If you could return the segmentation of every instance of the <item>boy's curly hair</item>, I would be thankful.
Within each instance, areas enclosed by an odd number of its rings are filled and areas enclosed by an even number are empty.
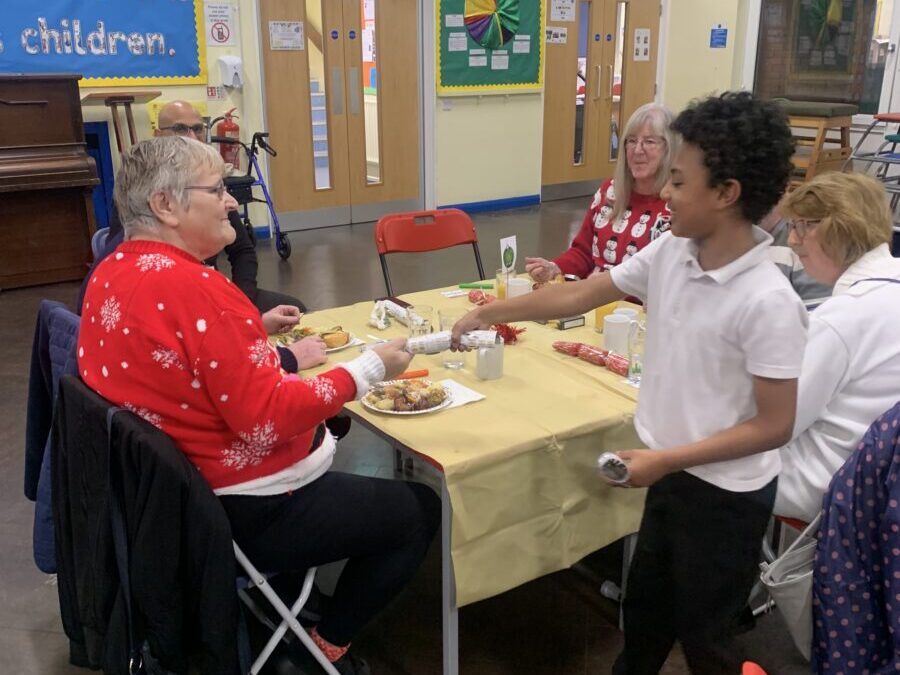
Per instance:
[[[786,114],[772,102],[760,100],[747,92],[725,92],[719,96],[693,102],[689,107],[680,113],[672,125],[673,130],[681,134],[683,141],[700,148],[704,156],[704,163],[710,174],[710,188],[729,180],[737,180],[741,186],[739,205],[742,215],[752,223],[757,223],[776,205],[785,191],[792,168],[791,158],[794,151],[794,143]]]

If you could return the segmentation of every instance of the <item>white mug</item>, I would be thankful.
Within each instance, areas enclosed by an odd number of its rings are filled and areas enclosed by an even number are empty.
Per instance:
[[[615,309],[613,313],[625,316],[632,320],[637,320],[639,317],[639,310],[635,308],[627,307],[620,307]]]
[[[490,380],[499,379],[503,374],[503,350],[504,344],[501,338],[498,336],[495,343],[492,347],[482,347],[478,349],[476,357],[476,373],[477,377],[483,380]]]
[[[510,277],[507,283],[507,298],[511,298],[523,295],[532,291],[532,282],[530,279]]]
[[[604,328],[603,332],[604,340],[604,348],[609,351],[624,356],[628,356],[629,337],[631,329],[632,319],[624,314],[613,313],[604,318]]]

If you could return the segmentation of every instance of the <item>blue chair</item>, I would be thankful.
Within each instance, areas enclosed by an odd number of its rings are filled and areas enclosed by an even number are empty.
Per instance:
[[[101,228],[96,231],[92,237],[91,243],[92,253],[95,260],[97,259],[100,253],[104,248],[109,232],[109,228]]]

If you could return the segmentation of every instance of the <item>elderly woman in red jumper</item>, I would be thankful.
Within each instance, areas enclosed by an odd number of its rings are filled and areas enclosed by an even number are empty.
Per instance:
[[[369,673],[368,665],[347,651],[353,636],[410,580],[424,556],[439,523],[440,501],[428,487],[418,484],[329,472],[336,442],[323,423],[349,401],[362,396],[372,383],[400,374],[410,362],[401,339],[386,343],[313,378],[285,374],[266,334],[298,319],[283,307],[262,315],[229,279],[200,262],[220,251],[235,236],[226,213],[236,205],[223,187],[223,161],[210,146],[182,137],[166,137],[140,142],[124,155],[116,182],[115,198],[127,238],[94,272],[85,297],[78,353],[80,375],[89,386],[113,403],[129,408],[167,433],[200,471],[226,507],[236,541],[259,567],[272,572],[298,570],[349,557],[329,609],[311,635],[340,673]],[[301,364],[310,357],[302,347],[295,348]]]
[[[619,153],[614,177],[603,182],[598,190],[570,247],[552,261],[536,257],[526,258],[526,270],[536,282],[546,282],[561,274],[571,274],[583,279],[596,272],[605,271],[626,260],[669,229],[670,211],[659,193],[668,179],[671,162],[676,153],[677,136],[669,129],[674,118],[667,108],[651,102],[640,107],[631,116],[622,135],[624,151]]]

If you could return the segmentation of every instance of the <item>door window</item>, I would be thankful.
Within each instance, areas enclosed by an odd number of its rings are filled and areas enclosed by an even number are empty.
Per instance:
[[[315,190],[326,190],[332,188],[329,136],[328,131],[328,94],[326,90],[327,78],[327,67],[322,26],[322,0],[306,0],[306,47],[308,56],[309,72],[310,102],[312,126],[314,175]],[[334,96],[343,98],[342,92],[331,92]]]

